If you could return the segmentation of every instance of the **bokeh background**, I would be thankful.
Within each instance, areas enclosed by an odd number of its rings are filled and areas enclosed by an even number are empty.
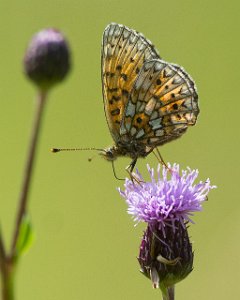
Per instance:
[[[182,138],[164,146],[160,149],[165,161],[178,162],[183,169],[187,166],[199,169],[202,181],[209,177],[212,183],[217,185],[218,189],[211,192],[202,212],[195,215],[194,220],[197,224],[189,227],[195,253],[194,270],[187,279],[176,286],[176,300],[196,299],[240,299],[240,247],[239,230],[240,226],[239,175],[239,113],[240,109],[239,88],[239,14],[240,6],[239,1],[207,0],[200,1],[124,0],[98,0],[84,1],[70,0],[14,1],[0,0],[0,108],[1,159],[0,178],[0,221],[6,241],[9,244],[16,212],[17,198],[20,189],[22,174],[34,111],[35,88],[25,79],[22,70],[22,59],[26,46],[33,34],[43,28],[54,27],[64,31],[72,50],[73,69],[67,80],[52,91],[44,119],[36,166],[31,190],[29,208],[35,232],[35,241],[27,254],[22,258],[18,269],[16,287],[17,300],[108,299],[160,299],[160,291],[152,289],[150,281],[140,274],[136,258],[142,232],[145,226],[141,224],[136,227],[126,211],[126,205],[115,189],[123,183],[116,181],[112,173],[111,165],[92,152],[65,153],[53,154],[48,150],[52,147],[85,147],[89,146],[104,147],[112,144],[104,114],[101,90],[100,65],[101,36],[105,26],[112,21],[124,24],[141,32],[155,44],[164,60],[181,64],[195,79],[199,93],[201,111],[197,125],[189,130]],[[138,167],[146,176],[146,162],[156,167],[157,161],[153,155],[144,160],[139,160]],[[130,160],[118,159],[116,166],[119,176],[126,176],[124,168]],[[94,155],[94,159],[90,164],[87,158]]]

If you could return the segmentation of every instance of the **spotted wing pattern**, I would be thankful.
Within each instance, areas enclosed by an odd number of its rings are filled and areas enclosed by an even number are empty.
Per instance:
[[[104,103],[105,113],[109,128],[115,142],[118,142],[120,138],[120,127],[128,99],[134,83],[144,63],[149,60],[159,58],[159,56],[153,45],[140,34],[133,30],[132,30],[125,26],[113,23],[106,27],[103,34],[102,47],[102,84]]]
[[[163,144],[179,137],[185,132],[189,125],[194,125],[196,121],[199,111],[197,101],[198,97],[194,83],[188,74],[179,66],[171,64],[159,59],[155,59],[150,61],[145,62],[133,87],[129,96],[129,100],[126,106],[125,114],[121,124],[120,133],[123,139],[127,136],[133,140],[137,140],[139,144],[145,145],[150,149]]]

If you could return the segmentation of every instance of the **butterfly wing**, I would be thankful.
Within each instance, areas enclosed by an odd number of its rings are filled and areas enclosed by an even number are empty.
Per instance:
[[[129,94],[136,79],[145,61],[150,60],[155,58],[159,58],[159,56],[153,45],[140,34],[133,30],[132,30],[125,26],[113,23],[106,27],[103,34],[101,63],[102,65],[102,87],[105,113],[109,128],[110,131],[115,142],[119,140],[120,136],[119,132],[120,130],[120,126],[124,113],[125,107],[129,97]]]
[[[187,73],[180,67],[174,64],[171,64],[159,59],[155,59],[151,61],[145,62],[138,76],[129,95],[129,100],[127,104],[124,117],[121,124],[120,133],[123,140],[126,135],[132,140],[136,140],[140,144],[146,145],[150,149],[175,139],[179,137],[187,130],[188,126],[195,124],[199,112],[198,103],[198,98],[195,86],[193,81]]]

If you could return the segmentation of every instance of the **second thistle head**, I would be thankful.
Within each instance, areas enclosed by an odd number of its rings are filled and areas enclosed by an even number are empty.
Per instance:
[[[24,59],[24,71],[27,76],[37,85],[39,89],[45,91],[47,90],[57,83],[61,82],[65,78],[69,71],[71,66],[70,59],[70,52],[68,44],[62,33],[55,29],[49,28],[41,31],[34,35],[27,48]]]

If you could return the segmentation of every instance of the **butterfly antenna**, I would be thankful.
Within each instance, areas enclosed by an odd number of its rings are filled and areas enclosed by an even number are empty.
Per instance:
[[[54,153],[65,151],[80,151],[84,150],[82,151],[89,150],[104,151],[105,151],[104,149],[100,149],[91,147],[87,148],[53,148],[52,147],[51,152]]]
[[[88,158],[88,160],[90,163],[93,159],[94,157],[95,159],[96,155],[92,155],[94,156]]]

